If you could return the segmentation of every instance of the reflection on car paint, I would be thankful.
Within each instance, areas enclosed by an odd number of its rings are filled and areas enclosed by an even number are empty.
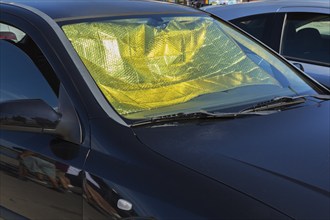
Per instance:
[[[15,147],[11,148],[5,148],[1,145],[0,165],[1,169],[0,174],[1,181],[0,200],[1,207],[24,216],[30,219],[81,219],[82,210],[80,204],[79,206],[82,191],[80,181],[78,176],[67,172],[71,167],[67,164],[52,160],[43,156],[27,150]]]
[[[20,214],[32,219],[81,219],[82,209],[80,200],[82,195],[84,201],[84,213],[86,213],[86,219],[118,219],[132,217],[138,217],[131,203],[123,198],[100,178],[90,174],[68,164],[50,159],[44,156],[31,151],[16,147],[10,149],[0,146],[1,158],[0,168],[1,188],[6,190],[0,190],[1,199],[0,202],[1,208],[13,213],[16,218]]]
[[[130,203],[119,196],[117,192],[108,185],[100,178],[96,176],[92,175],[87,172],[84,173],[83,191],[83,195],[85,202],[98,209],[101,214],[102,212],[104,220],[110,217],[115,219],[133,217],[137,217],[137,215],[132,207],[126,210],[124,210],[122,205],[126,202],[126,209]]]

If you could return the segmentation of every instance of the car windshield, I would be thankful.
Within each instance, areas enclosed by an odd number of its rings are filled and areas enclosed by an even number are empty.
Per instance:
[[[62,26],[63,30],[103,94],[114,109],[122,116],[129,119],[145,119],[153,117],[184,112],[193,112],[201,110],[219,111],[230,108],[270,99],[279,96],[291,96],[300,94],[315,93],[296,73],[294,69],[257,43],[239,32],[227,24],[208,16],[194,15],[151,15],[147,17],[139,17],[103,19],[66,24]]]

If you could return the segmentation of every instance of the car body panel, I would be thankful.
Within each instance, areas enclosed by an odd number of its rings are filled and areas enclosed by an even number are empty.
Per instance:
[[[284,6],[278,9],[277,8],[277,12],[304,12],[321,13],[328,14],[329,12],[329,7],[328,9],[326,5],[323,7],[314,5],[312,6]]]
[[[329,67],[316,65],[305,62],[303,62],[299,60],[292,59],[290,62],[294,64],[297,63],[301,64],[303,68],[302,72],[303,71],[314,79],[319,82],[321,82],[325,85],[330,85],[330,76],[323,73],[328,73],[329,71]]]
[[[139,136],[132,129],[125,138],[121,138],[115,139],[108,135],[108,125],[113,123],[110,119],[100,118],[91,122],[93,132],[92,141],[92,146],[95,150],[91,152],[85,166],[85,170],[96,176],[101,181],[120,195],[125,195],[127,200],[133,204],[134,211],[145,217],[157,217],[161,219],[177,218],[177,216],[185,216],[185,218],[196,219],[239,218],[239,216],[243,216],[248,219],[285,219],[289,218],[287,215],[264,203],[234,189],[229,185],[223,184],[180,164],[152,149],[142,143]],[[122,126],[115,125],[112,127],[116,137],[121,135],[119,134],[129,129]],[[241,207],[239,212],[234,211],[231,207]],[[95,164],[93,161],[99,161]],[[107,167],[106,171],[103,167]]]
[[[179,123],[167,123],[134,129],[141,141],[155,151],[170,159],[220,182],[233,187],[237,190],[244,192],[253,197],[260,199],[268,204],[272,204],[279,210],[295,218],[314,218],[325,219],[329,218],[329,205],[330,179],[328,174],[330,170],[329,149],[329,123],[330,117],[325,115],[330,111],[329,102],[302,107],[262,117],[254,116],[237,120],[233,119],[209,121],[201,119],[196,121]],[[320,114],[326,117],[315,120],[314,116]],[[280,129],[283,124],[283,118],[285,118],[286,129]],[[301,203],[291,203],[293,198]],[[285,195],[276,191],[285,191]],[[310,210],[303,209],[308,206]],[[302,125],[306,123],[308,127]]]
[[[240,17],[244,17],[252,15],[259,14],[275,12],[284,11],[286,12],[287,10],[291,11],[293,10],[297,12],[319,12],[319,10],[326,13],[330,13],[327,9],[329,8],[329,2],[325,1],[306,1],[296,0],[292,1],[280,0],[268,0],[264,1],[259,1],[233,5],[221,6],[207,6],[202,8],[202,10],[215,14],[221,11],[221,15],[220,18],[227,20],[231,20]],[[235,9],[233,12],[233,8]]]
[[[15,3],[29,6],[43,12],[57,22],[62,21],[75,19],[94,18],[117,16],[137,15],[150,14],[154,14],[181,13],[189,13],[200,14],[200,12],[192,8],[165,3],[160,2],[156,2],[145,0],[121,0],[123,1],[114,0],[104,1],[106,0],[97,1],[97,5],[92,1],[79,1],[79,3],[62,0],[58,1],[51,1],[46,4],[41,4],[37,1],[31,1],[15,1]],[[76,10],[71,10],[73,6]],[[126,7],[122,7],[124,3]]]

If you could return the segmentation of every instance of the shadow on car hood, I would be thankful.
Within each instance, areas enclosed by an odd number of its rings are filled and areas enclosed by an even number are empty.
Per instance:
[[[315,217],[316,212],[322,217],[329,218],[330,205],[330,173],[329,150],[330,146],[329,133],[329,120],[330,101],[289,110],[265,116],[254,116],[243,118],[231,119],[197,120],[186,123],[170,123],[151,126],[134,128],[135,133],[144,144],[165,157],[211,178],[281,210],[294,217],[302,218]]]

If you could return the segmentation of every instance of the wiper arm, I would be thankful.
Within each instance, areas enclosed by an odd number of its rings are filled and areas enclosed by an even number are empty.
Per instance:
[[[316,94],[312,95],[308,95],[292,96],[284,96],[276,97],[272,100],[288,99],[293,100],[302,98],[306,98],[305,99],[310,97],[321,100],[330,100],[330,95],[319,94]]]
[[[241,117],[251,116],[254,115],[259,116],[272,114],[280,111],[279,109],[285,106],[300,104],[305,102],[307,97],[311,97],[322,100],[330,100],[330,95],[304,95],[302,96],[294,96],[296,97],[286,96],[276,97],[269,101],[263,102],[248,108],[242,110],[238,112],[210,112],[202,110],[196,112],[188,113],[180,113],[160,116],[154,117],[144,120],[139,121],[132,124],[132,127],[142,126],[145,125],[157,123],[174,122],[193,120],[202,119],[231,119]]]
[[[273,111],[251,112],[232,112],[224,113],[210,112],[203,110],[199,110],[201,111],[190,113],[180,113],[168,115],[154,117],[147,120],[140,121],[133,124],[132,127],[140,126],[149,124],[167,122],[175,122],[188,120],[205,119],[228,119],[247,116],[256,115],[266,115],[271,114],[276,112],[278,111]]]
[[[311,95],[291,96],[282,96],[276,97],[268,101],[262,102],[255,105],[251,107],[241,110],[240,113],[256,112],[261,111],[273,109],[278,109],[289,106],[297,105],[303,103],[310,97],[321,100],[330,100],[330,95],[314,94],[316,95]]]
[[[190,113],[180,113],[171,115],[159,116],[151,119],[155,121],[160,120],[166,119],[164,120],[171,119],[192,119],[211,118],[234,118],[239,116],[252,115],[266,115],[272,113],[273,113],[273,111],[257,112],[224,112],[226,113],[218,112],[220,113],[214,112],[210,112],[203,110],[199,110],[201,111]]]

